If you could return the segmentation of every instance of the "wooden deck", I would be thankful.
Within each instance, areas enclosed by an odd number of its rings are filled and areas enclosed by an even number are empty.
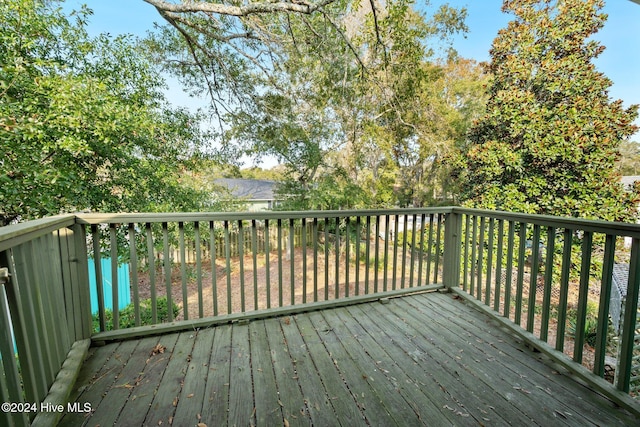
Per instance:
[[[60,425],[117,426],[163,425],[192,426],[203,423],[208,426],[345,425],[413,426],[418,425],[638,425],[634,417],[573,379],[539,353],[534,353],[485,315],[447,294],[435,292],[392,299],[386,304],[375,302],[281,317],[109,344],[91,349],[73,392],[72,401],[91,404],[91,414],[66,414]]]

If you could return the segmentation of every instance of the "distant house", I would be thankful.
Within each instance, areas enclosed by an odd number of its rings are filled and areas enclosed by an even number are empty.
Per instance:
[[[623,176],[621,177],[621,181],[626,191],[627,190],[631,190],[635,182],[640,182],[640,175],[631,175],[629,176]]]
[[[627,176],[621,176],[621,182],[625,190],[629,191],[633,189],[633,187],[636,182],[640,182],[640,175],[629,175]],[[632,238],[627,236],[624,240],[625,247],[630,248],[632,242]],[[638,206],[637,209],[640,210],[640,206]],[[640,219],[638,222],[640,223]]]
[[[272,209],[280,202],[276,198],[274,192],[277,182],[266,180],[245,179],[225,178],[213,180],[216,185],[226,188],[231,196],[235,199],[240,200],[247,205],[247,211],[259,211]]]

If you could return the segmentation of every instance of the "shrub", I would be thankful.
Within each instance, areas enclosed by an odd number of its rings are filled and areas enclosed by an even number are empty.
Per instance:
[[[135,326],[135,311],[134,302],[119,310],[119,328],[129,328]],[[151,299],[146,299],[140,302],[140,321],[141,326],[149,325],[153,324],[152,308]],[[168,313],[168,302],[166,297],[159,297],[156,302],[157,308],[157,323],[166,322],[169,318]],[[105,309],[105,330],[113,330],[113,311],[110,309]],[[100,333],[99,318],[98,313],[93,313],[93,330]],[[172,303],[173,318],[177,317],[180,311],[180,307],[176,304]]]

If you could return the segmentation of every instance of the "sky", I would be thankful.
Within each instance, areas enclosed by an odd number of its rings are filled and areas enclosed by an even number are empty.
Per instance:
[[[607,0],[604,11],[609,17],[605,27],[593,37],[607,48],[595,62],[597,68],[613,81],[609,94],[612,99],[622,99],[625,107],[634,104],[640,104],[640,5],[627,0]],[[153,26],[153,22],[163,22],[155,9],[142,0],[67,0],[65,9],[79,8],[80,4],[87,4],[94,12],[89,24],[89,32],[93,35],[104,32],[114,34],[132,34],[143,37]],[[506,15],[501,12],[502,0],[427,0],[433,8],[446,2],[455,7],[466,7],[468,12],[467,24],[469,31],[465,37],[455,37],[454,47],[462,57],[485,61],[489,60],[489,49],[499,29],[504,28],[510,19],[510,15]],[[192,100],[178,88],[174,79],[168,83],[172,86],[169,95],[171,102],[178,106],[191,107],[195,105],[202,104],[203,100]],[[426,0],[417,0],[417,5],[422,8]],[[636,133],[635,140],[640,141],[640,133]],[[640,118],[636,122],[640,127]]]

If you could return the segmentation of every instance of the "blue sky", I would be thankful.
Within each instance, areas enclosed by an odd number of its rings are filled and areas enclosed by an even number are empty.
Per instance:
[[[597,68],[606,74],[613,82],[610,92],[611,98],[623,100],[625,106],[640,103],[640,6],[628,0],[607,0],[604,12],[610,16],[605,26],[595,37],[607,48],[596,61]],[[152,29],[154,22],[162,22],[154,8],[142,0],[67,0],[65,8],[77,8],[82,4],[87,4],[95,12],[91,18],[89,30],[92,34],[107,32],[114,34],[129,33],[142,36]],[[502,0],[430,0],[431,7],[447,2],[454,7],[467,7],[469,32],[466,37],[455,37],[454,46],[463,57],[471,58],[481,61],[489,61],[489,49],[499,29],[505,27],[510,17],[501,12]],[[179,90],[173,89],[171,93],[171,101],[178,105],[189,106],[199,102],[191,100]],[[417,0],[419,8],[424,4],[424,0]],[[636,133],[635,141],[640,139]],[[640,118],[636,122],[640,127]]]

